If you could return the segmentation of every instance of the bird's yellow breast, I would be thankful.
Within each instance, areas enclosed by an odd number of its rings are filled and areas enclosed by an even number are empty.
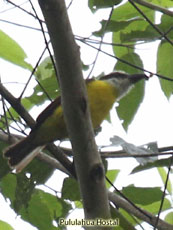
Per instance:
[[[113,105],[118,95],[118,93],[113,85],[106,81],[97,80],[95,81],[91,81],[91,82],[87,84],[87,88],[89,104],[91,115],[91,117],[94,129],[100,126],[100,125],[104,119],[105,119]]]
[[[105,81],[96,80],[96,81],[92,80],[94,81],[90,81],[86,84],[87,88],[88,98],[89,102],[89,106],[91,114],[91,118],[93,126],[94,129],[98,128],[104,119],[105,119],[109,112],[112,107],[112,106],[116,99],[117,95],[115,88],[114,86],[109,83]],[[63,114],[62,106],[60,104],[39,126],[36,130],[33,131],[34,136],[36,137],[35,142],[35,143],[40,145],[46,143],[51,142],[56,140],[60,140],[68,137],[68,133],[67,132]]]

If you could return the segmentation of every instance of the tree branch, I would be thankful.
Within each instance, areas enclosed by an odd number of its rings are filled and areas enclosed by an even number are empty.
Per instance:
[[[0,93],[1,95],[5,100],[9,102],[9,103],[15,110],[25,121],[29,127],[33,128],[35,124],[35,121],[34,120],[23,106],[21,103],[21,101],[13,96],[2,84],[1,82],[0,85]]]
[[[111,158],[137,158],[146,157],[162,156],[173,155],[173,146],[170,146],[166,147],[158,148],[158,152],[154,153],[150,153],[142,154],[139,155],[138,153],[130,154],[126,152],[123,150],[112,151],[108,151],[100,150],[101,157],[106,159]],[[73,153],[71,149],[65,147],[61,147],[61,149],[67,154],[65,155],[72,156],[73,154]]]
[[[56,63],[59,75],[59,79],[62,92],[62,102],[65,120],[66,122],[69,135],[73,148],[76,171],[80,186],[84,207],[85,217],[89,219],[93,219],[97,217],[110,218],[108,198],[104,178],[104,170],[95,142],[88,108],[86,91],[81,69],[81,61],[79,55],[79,47],[76,45],[67,14],[65,3],[63,0],[38,0],[43,13],[48,29],[56,60]]]

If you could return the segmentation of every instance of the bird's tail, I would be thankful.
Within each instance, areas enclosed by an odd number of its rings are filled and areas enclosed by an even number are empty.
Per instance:
[[[23,164],[22,162],[27,160],[27,164],[26,162],[24,163],[25,165],[24,167],[22,166],[23,169],[39,152],[38,146],[33,143],[33,138],[31,135],[25,138],[21,141],[16,144],[11,146],[7,149],[6,149],[4,153],[4,157],[8,158],[9,166],[17,171],[17,170],[18,165],[22,163]],[[21,171],[21,169],[18,170],[19,171]],[[29,162],[28,161],[29,159]]]

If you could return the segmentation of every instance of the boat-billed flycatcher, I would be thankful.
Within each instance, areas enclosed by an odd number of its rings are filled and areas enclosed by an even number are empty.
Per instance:
[[[20,162],[27,156],[36,148],[39,146],[43,146],[47,144],[56,140],[62,140],[68,137],[66,127],[63,116],[63,110],[61,104],[61,99],[62,98],[58,97],[38,116],[35,127],[31,131],[29,135],[21,141],[14,145],[10,147],[5,151],[4,156],[8,158],[10,166],[14,168]],[[147,79],[146,75],[142,74],[138,74],[130,75],[123,73],[118,72],[114,72],[110,74],[102,77],[98,80],[86,80],[86,84],[88,96],[89,105],[93,127],[95,129],[99,127],[102,122],[107,116],[115,101],[119,100],[132,88],[134,84],[142,79]]]

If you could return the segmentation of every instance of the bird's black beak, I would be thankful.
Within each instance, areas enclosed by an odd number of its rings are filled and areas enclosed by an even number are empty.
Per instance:
[[[143,79],[146,80],[148,80],[150,78],[144,74],[132,74],[134,75],[129,75],[128,77],[130,81],[134,84]]]

